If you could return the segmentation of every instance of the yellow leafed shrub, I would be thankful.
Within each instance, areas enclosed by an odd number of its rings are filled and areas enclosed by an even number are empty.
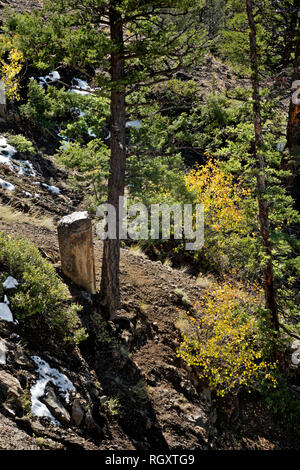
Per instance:
[[[228,232],[233,231],[238,232],[244,227],[245,217],[245,213],[241,207],[243,198],[248,194],[246,190],[242,190],[239,186],[233,184],[233,176],[221,170],[218,163],[209,159],[205,166],[191,170],[186,177],[186,183],[189,190],[196,191],[197,197],[197,202],[204,205],[205,216],[206,224],[212,229],[216,231]]]
[[[252,246],[252,240],[250,240],[253,236],[249,230],[251,223],[249,219],[249,190],[244,189],[241,181],[236,181],[232,175],[222,170],[219,163],[209,159],[207,163],[202,167],[197,166],[186,175],[186,183],[188,190],[192,192],[196,202],[204,205],[204,220],[205,224],[204,237],[204,246],[201,253],[202,263],[207,263],[209,267],[224,272],[231,272],[234,265],[235,266],[243,267],[247,262]]]
[[[23,53],[15,48],[9,43],[7,39],[2,36],[0,38],[0,51],[1,55],[0,70],[0,79],[4,82],[6,89],[6,97],[12,101],[17,101],[20,99],[19,90],[19,75],[22,69],[24,62],[24,58]],[[3,59],[4,53],[7,53],[7,58]]]
[[[196,306],[199,312],[199,318],[189,318],[187,327],[182,335],[183,340],[178,351],[178,356],[185,360],[188,365],[196,367],[199,377],[207,381],[211,389],[222,396],[229,392],[235,392],[242,386],[249,389],[256,383],[261,383],[266,380],[272,382],[273,386],[277,386],[272,374],[277,365],[263,360],[262,347],[260,343],[257,321],[251,311],[259,302],[259,295],[249,294],[244,291],[241,285],[226,284],[219,287],[212,293],[207,293],[203,299],[203,307],[200,312],[200,305]]]

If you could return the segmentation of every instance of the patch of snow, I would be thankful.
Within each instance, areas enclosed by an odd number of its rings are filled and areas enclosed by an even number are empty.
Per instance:
[[[70,93],[73,93],[78,94],[83,96],[91,94],[90,93],[90,92],[83,90],[82,90],[75,88],[71,88],[70,91]]]
[[[128,128],[132,127],[138,129],[140,129],[142,125],[142,122],[139,120],[135,120],[133,121],[127,121],[126,124],[126,128]],[[111,133],[110,130],[107,136],[104,140],[107,140],[111,138]]]
[[[44,395],[46,386],[49,381],[48,379],[39,379],[36,384],[32,386],[30,390],[31,394],[31,400],[32,404],[31,411],[34,416],[43,417],[49,418],[55,425],[59,426],[59,422],[55,419],[46,405],[42,403],[39,399]]]
[[[2,136],[0,138],[0,154],[9,158],[12,158],[17,152],[16,148],[9,144],[8,143],[6,138]]]
[[[285,147],[285,143],[281,142],[278,142],[276,146],[277,147],[277,151],[282,152],[283,152],[283,151]]]
[[[81,79],[77,78],[73,78],[72,82],[72,86],[70,90],[69,89],[70,93],[74,93],[82,95],[89,95],[90,93],[96,91],[90,87],[87,82]]]
[[[0,164],[7,165],[11,171],[14,171],[14,166],[9,157],[4,156],[0,154]]]
[[[33,167],[32,163],[27,160],[25,161],[20,161],[21,165],[19,167],[18,175],[32,176],[36,176],[36,172]]]
[[[41,86],[48,85],[55,82],[61,78],[59,72],[55,71],[52,72],[45,76],[39,77],[39,85]]]
[[[0,178],[0,186],[4,189],[11,191],[14,191],[15,190],[15,186],[4,180]]]
[[[37,193],[36,194],[35,192],[34,197],[38,199],[40,198],[40,195]]]
[[[137,129],[141,128],[142,124],[140,120],[133,120],[135,121],[130,121],[126,122],[126,128],[132,127]]]
[[[42,186],[46,188],[51,194],[59,194],[61,193],[60,189],[54,186],[47,185],[46,183],[42,183]]]
[[[5,365],[6,365],[6,355],[7,349],[5,344],[3,340],[0,339],[0,364]]]
[[[71,143],[69,142],[71,141],[66,141],[65,143],[65,141],[61,143],[60,149],[63,150],[67,150]]]
[[[59,223],[61,225],[67,224],[65,225],[67,225],[79,220],[83,220],[88,219],[88,212],[86,211],[77,211],[63,217],[62,218]]]
[[[22,191],[23,193],[24,195],[25,193],[25,196],[32,198],[34,197],[31,193],[26,191]]]
[[[37,364],[37,371],[39,376],[37,382],[30,388],[32,405],[31,409],[33,416],[47,417],[55,424],[59,426],[59,422],[52,415],[47,406],[40,401],[40,398],[44,395],[46,386],[50,381],[58,388],[59,392],[68,403],[70,392],[75,391],[75,388],[71,381],[65,375],[54,368],[51,368],[48,363],[37,356],[32,356],[33,361]]]
[[[77,86],[82,89],[85,90],[90,89],[90,88],[87,82],[84,80],[76,78],[74,78],[73,81],[77,82],[77,83],[76,87]]]
[[[62,141],[61,142],[60,149],[62,150],[66,150],[70,144],[70,140],[66,137],[61,135],[61,134],[57,133],[58,137],[60,137]]]
[[[88,131],[88,135],[91,137],[96,138],[96,134],[90,129]]]
[[[6,280],[3,283],[3,287],[7,289],[11,289],[16,288],[19,284],[17,280],[11,276],[8,276]]]
[[[27,161],[12,161],[13,156],[18,152],[14,147],[8,144],[5,137],[1,136],[0,139],[0,163],[8,166],[11,171],[17,172],[18,175],[35,176],[36,172],[33,167],[31,162]],[[4,188],[7,189],[9,188]]]
[[[7,296],[4,296],[4,302],[2,303],[0,303],[0,318],[8,322],[13,322],[13,316],[11,311],[8,305],[9,305],[9,300],[8,302]]]

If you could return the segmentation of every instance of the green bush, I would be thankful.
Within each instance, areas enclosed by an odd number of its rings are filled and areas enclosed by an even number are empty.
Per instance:
[[[81,309],[79,305],[70,303],[70,298],[67,287],[58,277],[53,266],[47,260],[43,259],[38,249],[31,243],[21,238],[11,238],[0,231],[0,267],[5,276],[8,274],[16,278],[20,285],[15,289],[9,292],[9,298],[11,309],[16,318],[22,322],[25,319],[34,315],[38,315],[50,329],[63,336],[65,341],[73,343],[77,343],[86,338],[85,332],[83,328],[78,328],[79,319],[77,313]],[[1,282],[0,287],[0,294],[3,295],[4,291]]]
[[[22,153],[31,154],[35,152],[35,149],[32,143],[32,142],[27,139],[22,135],[10,135],[7,140],[10,145],[14,146],[19,153]]]
[[[300,436],[300,400],[293,393],[289,387],[285,379],[282,375],[278,374],[277,381],[279,386],[275,389],[264,384],[260,389],[266,407],[277,417],[289,431],[294,432],[298,436]]]
[[[99,204],[106,195],[107,187],[107,181],[109,174],[109,149],[101,139],[94,139],[84,146],[77,142],[70,143],[56,155],[58,161],[62,163],[68,168],[75,169],[76,171],[73,176],[76,186],[85,191],[88,187]]]
[[[109,103],[107,99],[101,96],[89,95],[80,95],[75,93],[71,93],[64,88],[57,88],[54,86],[49,86],[47,90],[39,86],[38,82],[33,79],[28,84],[27,102],[19,107],[20,114],[23,119],[30,122],[36,126],[49,129],[60,130],[60,134],[70,139],[75,139],[79,142],[84,143],[89,140],[93,135],[104,138],[107,134],[107,128],[109,113]]]

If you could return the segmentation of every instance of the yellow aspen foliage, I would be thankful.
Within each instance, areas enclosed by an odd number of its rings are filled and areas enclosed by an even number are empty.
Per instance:
[[[0,79],[4,82],[6,90],[6,95],[9,100],[13,101],[17,101],[20,99],[19,88],[20,90],[19,79],[19,75],[22,69],[24,62],[24,58],[23,53],[12,46],[12,45],[5,37],[1,36],[0,39]],[[4,59],[3,57],[6,53],[7,57]]]
[[[204,208],[204,246],[201,252],[202,262],[207,262],[210,267],[223,272],[231,272],[232,268],[238,264],[239,268],[243,269],[249,258],[249,254],[253,247],[252,239],[253,237],[249,230],[254,218],[250,216],[249,205],[250,198],[249,190],[244,188],[241,180],[235,179],[233,175],[222,170],[219,162],[216,162],[209,158],[206,164],[201,167],[197,166],[188,173],[185,177],[185,182],[188,190],[193,196],[195,202],[203,204]],[[195,252],[195,259],[199,259],[200,253]]]
[[[178,350],[178,354],[188,365],[196,368],[199,378],[205,380],[211,389],[221,396],[225,396],[228,392],[236,392],[241,387],[250,390],[253,385],[267,381],[276,387],[276,383],[272,373],[278,366],[262,359],[263,355],[262,348],[260,344],[259,330],[256,318],[250,311],[255,305],[259,305],[260,295],[256,286],[252,286],[250,294],[246,292],[242,285],[226,283],[210,293],[206,293],[201,301],[201,313],[199,304],[194,307],[199,313],[198,317],[188,318],[188,327],[182,335],[182,342]]]
[[[205,220],[206,226],[215,231],[224,233],[233,231],[239,233],[245,225],[245,213],[242,207],[242,200],[247,196],[248,191],[241,189],[240,186],[234,184],[232,175],[222,171],[218,163],[209,159],[205,166],[201,167],[198,166],[194,169],[190,171],[186,178],[186,183],[189,190],[196,192],[197,202],[204,205]]]

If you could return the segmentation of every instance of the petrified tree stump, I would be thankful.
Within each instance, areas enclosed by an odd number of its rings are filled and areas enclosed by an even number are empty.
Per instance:
[[[58,237],[62,269],[63,273],[77,285],[83,288],[88,292],[92,294],[96,293],[95,269],[92,230],[92,224],[87,212],[75,212],[64,217],[59,221],[58,228]]]

